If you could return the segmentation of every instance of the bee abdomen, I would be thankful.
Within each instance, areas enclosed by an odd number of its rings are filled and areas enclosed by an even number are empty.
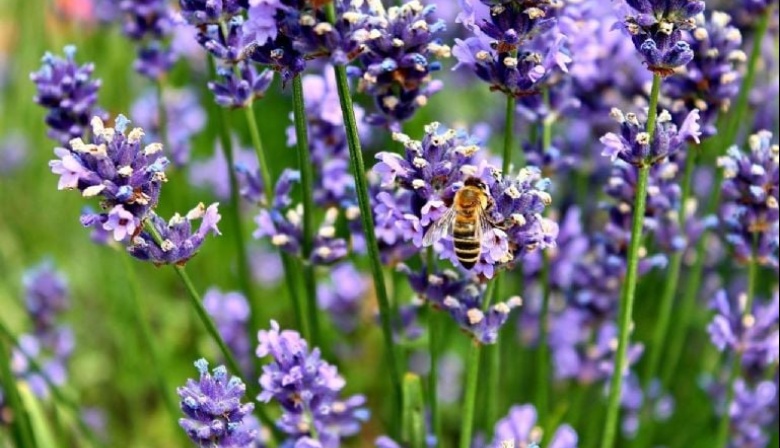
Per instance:
[[[462,238],[454,237],[454,251],[456,256],[463,267],[467,269],[471,269],[479,259],[481,252],[481,243],[473,237],[473,232],[469,238]]]

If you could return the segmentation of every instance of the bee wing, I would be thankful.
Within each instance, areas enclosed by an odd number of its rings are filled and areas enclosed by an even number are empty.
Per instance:
[[[451,208],[435,222],[430,226],[423,238],[423,247],[428,247],[432,245],[437,241],[443,237],[451,234],[455,217],[455,213],[454,208]]]
[[[485,235],[494,227],[490,220],[488,216],[487,209],[482,209],[478,216],[478,224],[476,228],[475,239],[481,243]]]

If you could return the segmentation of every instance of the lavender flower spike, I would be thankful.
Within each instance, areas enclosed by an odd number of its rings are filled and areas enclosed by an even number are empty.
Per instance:
[[[208,371],[208,362],[203,358],[194,363],[200,374],[198,382],[189,378],[185,386],[177,388],[177,392],[181,400],[181,409],[187,417],[179,419],[179,423],[193,442],[199,446],[234,448],[252,446],[259,435],[244,422],[245,417],[249,416],[254,408],[254,403],[240,404],[247,387],[237,376],[229,376],[224,366],[215,367],[210,375]]]
[[[282,407],[282,415],[277,423],[278,427],[291,437],[296,446],[313,446],[339,447],[341,438],[356,434],[363,423],[368,420],[369,412],[365,407],[365,397],[359,394],[342,400],[341,392],[347,382],[338,373],[336,368],[320,358],[320,349],[309,350],[307,342],[297,332],[289,330],[280,331],[279,325],[271,320],[271,329],[258,331],[259,345],[256,352],[258,357],[272,356],[271,363],[264,366],[260,381],[262,391],[257,400],[267,403],[275,399]]]
[[[130,245],[127,249],[132,256],[141,260],[152,262],[156,265],[171,264],[182,266],[197,253],[205,238],[209,233],[217,235],[221,234],[217,226],[222,216],[218,213],[218,204],[214,203],[207,207],[202,203],[186,214],[185,218],[176,213],[167,223],[155,213],[151,213],[148,219],[162,240],[159,245],[154,236],[148,230],[144,230],[138,235],[133,238]],[[193,232],[192,221],[202,219],[199,228]]]
[[[778,185],[780,176],[778,165],[779,154],[778,145],[772,143],[772,134],[767,131],[762,131],[749,138],[750,153],[741,152],[734,146],[728,152],[727,156],[719,158],[718,164],[724,171],[724,181],[722,187],[724,201],[721,210],[721,216],[726,228],[726,239],[734,248],[737,256],[744,261],[755,257],[761,265],[778,266],[777,252],[778,248],[778,225],[780,218],[778,207]]]
[[[71,139],[83,136],[90,119],[95,115],[105,119],[105,113],[96,106],[98,90],[102,81],[91,78],[95,67],[92,63],[79,66],[75,60],[76,46],[66,46],[64,50],[65,59],[46,52],[43,58],[43,66],[36,72],[30,74],[30,79],[36,84],[37,92],[33,100],[48,110],[45,121],[49,128],[47,135],[54,140],[58,141],[60,145],[67,146]]]
[[[116,240],[121,241],[132,235],[150,211],[156,206],[162,183],[167,180],[164,172],[169,159],[159,156],[163,146],[158,142],[141,147],[144,132],[140,127],[125,132],[130,121],[120,114],[116,119],[114,128],[107,128],[99,117],[93,117],[91,142],[85,142],[80,138],[70,139],[69,146],[56,148],[54,152],[60,158],[49,162],[52,172],[60,176],[58,189],[78,189],[84,197],[100,196],[102,200],[101,206],[106,212],[82,216],[82,222],[91,226],[99,225],[112,232]]]
[[[537,425],[537,412],[533,405],[528,404],[510,408],[508,415],[497,422],[495,426],[493,443],[488,446],[492,448],[502,448],[506,446],[529,447],[537,446],[541,441],[543,434],[542,428]],[[562,425],[555,432],[549,443],[548,448],[576,448],[578,443],[578,435],[570,425]]]

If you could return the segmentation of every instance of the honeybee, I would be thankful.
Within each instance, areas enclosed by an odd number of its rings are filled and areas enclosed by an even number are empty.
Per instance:
[[[462,266],[467,269],[471,269],[480,258],[483,235],[492,228],[493,224],[488,217],[488,212],[494,204],[486,185],[479,179],[475,177],[469,177],[455,194],[451,206],[444,215],[431,226],[426,233],[423,240],[423,246],[429,246],[444,236],[452,235],[455,255]]]

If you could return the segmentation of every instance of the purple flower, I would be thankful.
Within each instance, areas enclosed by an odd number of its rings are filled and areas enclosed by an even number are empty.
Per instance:
[[[174,13],[168,2],[163,0],[120,0],[118,4],[123,16],[123,32],[129,39],[138,42],[138,55],[134,65],[137,72],[151,79],[159,79],[170,71],[177,58],[176,54],[167,46],[163,46],[163,40],[171,34],[174,26]]]
[[[9,175],[21,167],[26,162],[29,146],[28,142],[22,133],[14,132],[0,138],[0,175]]]
[[[255,220],[258,226],[257,230],[252,234],[256,238],[268,237],[273,245],[289,253],[298,254],[300,250],[303,234],[303,204],[292,205],[291,191],[295,183],[300,181],[300,172],[289,170],[284,171],[278,180],[275,191],[274,202],[271,207],[261,209]],[[335,223],[340,212],[335,208],[331,208],[326,211],[324,219],[314,238],[310,261],[315,264],[331,264],[347,256],[348,250],[346,240],[336,237]]]
[[[649,70],[664,76],[673,73],[675,68],[686,65],[693,59],[694,55],[688,43],[683,40],[682,32],[693,29],[695,25],[694,17],[704,11],[705,5],[704,1],[690,0],[627,0],[628,5],[633,9],[632,14],[626,16],[623,27],[631,37],[635,47],[640,53]]]
[[[557,6],[548,1],[527,1],[519,3],[510,0],[494,1],[482,0],[490,8],[476,8],[479,3],[474,0],[462,0],[463,10],[458,19],[474,36],[464,40],[457,39],[453,54],[460,61],[455,68],[464,66],[474,70],[478,77],[489,84],[491,89],[518,98],[538,93],[540,85],[548,79],[554,71],[566,72],[571,59],[563,47],[566,38],[557,29],[555,16]]]
[[[106,220],[103,224],[103,228],[104,230],[112,233],[115,241],[124,241],[125,239],[134,235],[136,230],[139,226],[140,222],[133,214],[128,211],[121,205],[117,205],[109,211],[107,215]]]
[[[189,168],[189,183],[193,186],[201,188],[206,187],[218,198],[227,200],[230,196],[230,189],[229,170],[223,149],[221,147],[221,142],[216,142],[214,154],[210,159],[192,161]],[[239,144],[238,139],[234,137],[232,141],[234,164],[232,168],[236,172],[240,194],[246,199],[253,203],[257,203],[264,199],[262,191],[262,182],[259,176],[259,167],[256,154],[253,150],[244,148]]]
[[[144,261],[149,261],[157,265],[170,264],[183,265],[198,252],[206,237],[210,233],[220,235],[217,225],[221,218],[218,212],[218,204],[214,203],[207,207],[201,203],[197,207],[188,212],[185,218],[176,213],[167,223],[154,212],[147,217],[149,224],[154,228],[161,239],[161,244],[157,243],[154,236],[147,230],[142,231],[132,239],[127,251],[134,257]],[[192,221],[201,219],[201,223],[198,229],[193,232]]]
[[[161,143],[152,143],[142,148],[141,143],[144,132],[140,127],[125,133],[129,121],[120,114],[115,121],[115,128],[106,128],[99,116],[92,119],[92,137],[90,142],[86,143],[80,138],[70,139],[69,148],[56,148],[54,152],[60,158],[49,162],[52,172],[61,176],[58,185],[59,189],[78,189],[84,197],[100,196],[103,200],[102,207],[111,213],[102,212],[87,220],[93,223],[99,222],[107,225],[106,230],[113,230],[115,238],[122,237],[135,229],[127,223],[128,213],[133,217],[136,227],[156,205],[162,184],[167,180],[164,171],[168,163],[166,158],[159,155],[162,148]]]
[[[102,81],[91,78],[95,67],[92,63],[79,66],[75,60],[76,47],[67,45],[64,50],[65,59],[46,52],[42,60],[43,65],[37,72],[31,73],[30,78],[36,85],[37,91],[34,101],[48,110],[45,121],[49,128],[47,135],[61,145],[67,146],[72,138],[83,137],[87,125],[94,116],[104,117],[105,113],[96,106],[98,90]]]
[[[444,22],[433,17],[435,5],[424,6],[419,0],[413,0],[400,5],[385,9],[379,1],[368,2],[370,11],[357,20],[357,29],[353,36],[364,50],[358,58],[359,67],[353,67],[350,74],[359,79],[358,90],[364,91],[373,97],[379,113],[367,118],[370,123],[378,125],[394,124],[410,119],[418,108],[426,104],[430,96],[441,88],[441,82],[431,81],[431,73],[441,68],[440,62],[430,59],[450,57],[451,48],[434,37],[446,28]]]
[[[69,293],[66,280],[62,274],[55,271],[52,261],[45,261],[26,271],[23,277],[23,282],[25,293],[25,307],[35,326],[36,334],[43,334],[54,328],[58,316],[69,307]]]
[[[265,70],[258,74],[254,67],[246,63],[239,63],[235,72],[230,66],[220,67],[217,72],[218,76],[222,79],[218,82],[214,81],[208,83],[208,88],[214,95],[216,103],[223,107],[234,108],[241,108],[249,106],[256,99],[262,98],[269,87],[273,79],[273,72],[269,70]]]
[[[761,372],[778,361],[780,354],[778,323],[780,316],[780,303],[776,291],[772,300],[766,303],[755,303],[751,310],[746,310],[747,297],[744,293],[729,297],[724,290],[719,290],[711,301],[710,307],[717,312],[707,327],[711,340],[718,350],[741,354],[743,365],[751,372]]]
[[[413,291],[423,300],[427,300],[439,309],[448,312],[458,325],[478,343],[485,344],[492,344],[496,342],[500,328],[505,324],[512,309],[519,307],[522,303],[521,297],[511,297],[505,302],[496,302],[487,310],[483,311],[483,305],[485,289],[484,285],[477,284],[466,280],[456,272],[451,270],[437,271],[430,273],[424,268],[416,271],[403,264],[398,267],[399,271],[407,276]]]
[[[498,421],[495,426],[493,441],[490,445],[491,448],[501,448],[505,446],[536,446],[541,442],[542,432],[537,425],[537,413],[535,407],[531,404],[511,406],[507,416]],[[547,447],[552,448],[576,448],[578,444],[578,437],[576,432],[570,425],[562,425],[556,429]]]
[[[772,134],[766,130],[749,137],[749,153],[740,151],[735,147],[729,149],[727,156],[718,158],[718,165],[723,169],[724,181],[722,185],[723,201],[721,208],[721,217],[726,233],[726,240],[734,247],[737,257],[742,260],[754,260],[763,265],[778,266],[777,252],[778,248],[778,224],[780,217],[778,210],[778,197],[780,173],[778,166],[778,145],[772,143]]]
[[[769,435],[777,420],[778,393],[776,384],[770,381],[761,381],[753,387],[739,378],[734,385],[735,395],[729,411],[731,423],[731,437],[729,447],[738,448],[756,448],[769,446]]]
[[[731,17],[722,12],[714,11],[707,21],[701,15],[697,19],[697,28],[692,31],[691,50],[696,57],[686,66],[686,70],[669,77],[663,84],[664,91],[663,98],[669,98],[668,108],[672,113],[676,122],[682,122],[686,114],[695,109],[699,109],[701,117],[702,139],[714,136],[717,131],[715,124],[719,113],[728,109],[739,92],[741,75],[738,68],[747,57],[741,49],[742,37],[738,29],[730,25]]]
[[[238,0],[179,0],[178,4],[181,10],[182,15],[186,21],[193,25],[215,24],[235,15],[240,14],[245,5],[246,1]]]
[[[203,129],[206,123],[206,115],[198,100],[197,96],[193,90],[188,88],[181,89],[166,89],[163,94],[163,99],[168,141],[163,143],[167,146],[172,161],[175,166],[181,167],[189,162],[191,147],[190,140]],[[160,123],[158,97],[154,92],[148,91],[133,104],[131,114],[135,122],[147,132],[147,140],[163,142],[160,135]]]
[[[254,408],[254,403],[240,403],[247,388],[238,376],[229,376],[225,366],[214,367],[212,373],[208,373],[208,362],[204,359],[200,359],[194,363],[200,374],[199,380],[188,379],[185,386],[177,388],[177,393],[181,399],[180,406],[186,417],[180,419],[179,423],[192,441],[200,446],[209,446],[230,448],[251,446],[259,437],[254,430],[250,429],[244,419],[249,416]]]
[[[699,125],[699,112],[696,108],[690,112],[679,127],[672,121],[672,117],[667,111],[663,111],[658,115],[656,128],[651,142],[649,145],[650,137],[646,131],[646,121],[641,121],[634,112],[625,114],[617,109],[613,109],[610,114],[620,125],[620,135],[609,132],[599,139],[604,146],[602,155],[610,157],[613,162],[619,158],[629,164],[639,167],[646,165],[653,165],[681,150],[689,139],[698,143],[701,133]]]
[[[320,283],[317,288],[318,305],[330,315],[336,325],[342,332],[349,333],[353,332],[357,327],[361,309],[363,305],[362,301],[369,289],[370,283],[351,263],[344,263],[334,267],[330,273],[331,283],[327,284]]]
[[[251,346],[249,336],[245,328],[250,316],[249,304],[243,294],[235,291],[223,292],[214,287],[210,287],[203,296],[203,304],[205,309],[214,320],[220,334],[227,345],[239,361],[244,372],[251,372]]]
[[[369,412],[365,407],[365,397],[357,395],[342,399],[341,394],[346,382],[338,373],[336,368],[320,358],[320,351],[316,348],[310,351],[307,343],[297,332],[289,330],[280,331],[279,326],[275,321],[271,321],[271,330],[262,330],[258,333],[259,345],[256,352],[257,356],[262,358],[271,355],[271,363],[265,365],[260,380],[262,391],[257,399],[265,403],[275,400],[281,405],[283,412],[277,423],[278,427],[293,439],[302,443],[316,434],[318,439],[302,446],[317,446],[334,447],[339,446],[341,438],[356,434],[360,429],[362,423],[368,420]]]

